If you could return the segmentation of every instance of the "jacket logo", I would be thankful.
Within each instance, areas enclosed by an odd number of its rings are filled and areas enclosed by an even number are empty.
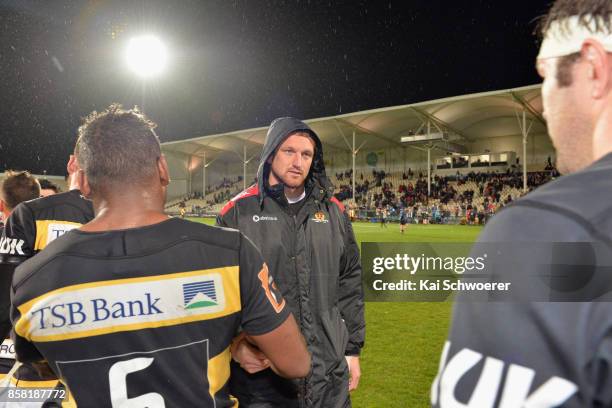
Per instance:
[[[214,280],[207,280],[203,281],[195,282],[182,285],[184,305],[185,309],[193,309],[214,306],[218,306],[216,289]]]
[[[328,223],[329,221],[326,217],[324,213],[320,211],[319,211],[317,212],[316,212],[311,220],[317,223]]]
[[[5,237],[0,239],[0,254],[17,255],[25,255],[25,254],[22,248],[24,241],[20,239],[14,238],[9,238]]]
[[[278,221],[278,218],[273,216],[265,216],[253,215],[252,220],[256,223],[262,221]]]

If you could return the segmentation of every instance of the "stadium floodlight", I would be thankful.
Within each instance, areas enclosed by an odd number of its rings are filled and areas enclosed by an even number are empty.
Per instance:
[[[167,62],[167,51],[165,45],[156,37],[152,35],[146,35],[133,38],[129,41],[126,52],[127,62],[130,69],[138,75],[144,78],[149,78],[159,75],[164,69]]]

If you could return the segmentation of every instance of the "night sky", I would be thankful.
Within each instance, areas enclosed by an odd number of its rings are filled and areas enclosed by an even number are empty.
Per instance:
[[[533,34],[536,18],[546,12],[549,1],[324,1],[143,1],[39,1],[13,0],[0,3],[0,169],[28,169],[35,173],[64,174],[67,157],[74,146],[76,131],[82,117],[93,110],[101,110],[113,102],[140,106],[159,125],[158,132],[163,142],[266,125],[275,117],[289,115],[305,119],[478,92],[529,85],[540,81],[533,67],[538,44]],[[144,82],[126,69],[124,50],[131,36],[152,32],[167,44],[170,56],[167,71],[155,80]]]

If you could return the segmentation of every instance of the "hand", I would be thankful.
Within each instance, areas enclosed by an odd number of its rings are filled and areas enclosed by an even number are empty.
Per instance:
[[[270,367],[270,362],[262,352],[254,346],[248,342],[245,336],[242,334],[234,339],[230,348],[233,359],[238,362],[243,369],[249,373],[253,374],[266,369]]]
[[[361,374],[359,358],[358,356],[345,356],[348,365],[349,373],[349,392],[357,389],[359,382]]]

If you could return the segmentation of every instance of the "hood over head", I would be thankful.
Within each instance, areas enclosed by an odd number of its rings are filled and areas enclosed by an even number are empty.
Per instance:
[[[269,127],[266,137],[257,173],[257,182],[260,193],[265,191],[272,193],[284,192],[284,185],[280,183],[271,188],[268,184],[268,177],[270,165],[267,161],[269,157],[273,155],[276,150],[288,136],[296,132],[304,132],[309,134],[315,142],[315,152],[309,174],[306,179],[306,187],[307,193],[316,183],[320,187],[324,194],[331,198],[333,194],[333,187],[326,176],[323,158],[323,150],[321,141],[317,134],[305,123],[295,118],[289,117],[282,117],[274,120]],[[260,197],[263,199],[263,193]]]

